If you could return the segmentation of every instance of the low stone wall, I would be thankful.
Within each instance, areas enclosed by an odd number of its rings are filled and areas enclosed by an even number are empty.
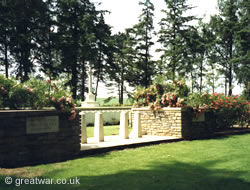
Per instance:
[[[70,159],[76,156],[80,151],[80,132],[79,117],[73,120],[69,120],[67,112],[51,111],[28,111],[24,110],[20,111],[0,111],[0,167],[16,167],[20,166],[54,162]]]
[[[144,135],[163,136],[171,136],[180,137],[186,139],[195,139],[206,138],[210,137],[213,133],[213,128],[215,120],[212,119],[212,113],[206,113],[205,120],[192,120],[192,113],[190,109],[176,108],[163,108],[157,111],[153,111],[146,107],[147,108],[132,108],[132,118],[135,111],[140,111],[141,121],[142,132]]]

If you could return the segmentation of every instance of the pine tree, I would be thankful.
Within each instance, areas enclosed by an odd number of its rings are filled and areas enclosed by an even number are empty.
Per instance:
[[[153,77],[155,71],[154,70],[155,66],[154,65],[154,61],[152,61],[152,56],[150,50],[150,49],[154,43],[152,39],[153,37],[154,29],[153,22],[154,10],[154,6],[151,2],[150,0],[144,0],[139,2],[139,4],[143,6],[141,15],[140,15],[139,19],[139,23],[137,24],[133,27],[133,31],[135,32],[135,36],[137,55],[137,60],[136,67],[140,74],[138,76],[137,74],[137,79],[142,86],[147,87],[151,84],[152,84],[152,75]]]
[[[38,63],[40,67],[40,70],[52,79],[57,77],[59,73],[59,71],[57,67],[59,63],[57,47],[58,42],[57,23],[56,17],[57,15],[57,0],[48,0],[44,1],[46,6],[40,18],[41,22],[40,26],[36,30],[37,39],[36,41],[38,45],[36,58]]]
[[[95,31],[96,49],[95,47],[96,54],[96,58],[94,64],[95,71],[94,74],[96,77],[96,87],[95,98],[97,97],[99,82],[104,80],[107,73],[106,72],[106,68],[111,64],[112,66],[112,45],[113,45],[111,41],[111,27],[105,23],[104,16],[103,18],[103,13],[101,13],[98,19],[98,23],[96,24]]]
[[[166,63],[167,73],[169,79],[174,80],[176,79],[178,75],[183,76],[185,75],[187,64],[188,62],[184,59],[187,57],[186,50],[186,43],[185,39],[186,33],[190,30],[191,26],[188,23],[196,18],[193,16],[184,16],[185,12],[193,8],[186,4],[186,0],[165,0],[168,9],[161,12],[165,13],[166,17],[161,19],[160,24],[161,28],[159,32],[159,36],[160,36],[158,41],[162,44],[162,48],[156,50],[163,52],[163,59]]]
[[[9,76],[10,59],[10,47],[11,39],[10,41],[11,36],[12,24],[13,26],[12,19],[12,14],[10,4],[8,4],[12,2],[1,0],[0,3],[0,45],[0,66],[2,62],[3,64],[6,78],[10,77]]]
[[[118,89],[119,101],[120,105],[123,104],[124,95],[125,89],[125,82],[129,82],[130,84],[134,85],[133,81],[137,81],[136,76],[135,76],[133,71],[135,67],[134,66],[134,62],[136,51],[133,49],[132,44],[130,37],[129,30],[126,30],[125,33],[119,33],[113,36],[114,42],[113,40],[114,48],[113,64],[114,65],[109,68],[110,79],[115,81],[117,85],[116,85]]]
[[[218,15],[213,16],[210,21],[211,28],[214,34],[215,38],[213,49],[213,53],[216,58],[216,62],[220,65],[219,73],[220,71],[225,77],[225,94],[232,95],[233,84],[234,74],[234,69],[236,66],[234,60],[235,57],[237,57],[237,51],[235,51],[235,41],[236,33],[239,28],[239,24],[237,15],[238,9],[238,1],[232,0],[227,0],[225,1],[219,0],[218,3],[220,11]]]
[[[87,57],[82,54],[89,54],[88,50],[84,53],[82,48],[86,46],[82,43],[87,41],[83,39],[87,36],[86,33],[91,33],[94,31],[86,31],[85,22],[90,22],[86,17],[90,19],[93,26],[93,22],[92,17],[88,16],[93,14],[95,18],[96,13],[92,4],[88,1],[82,1],[74,0],[70,1],[64,0],[58,0],[58,18],[57,16],[59,41],[58,48],[60,52],[60,56],[61,62],[59,67],[61,71],[67,73],[69,77],[69,85],[72,90],[73,98],[76,98],[79,87],[79,76],[85,76],[85,64],[87,60],[81,60]]]
[[[235,44],[236,42],[236,47],[238,54],[234,61],[235,61],[236,65],[235,69],[237,80],[238,78],[239,83],[243,84],[246,92],[248,92],[249,96],[250,96],[250,67],[250,1],[248,0],[240,0],[239,3],[239,12],[238,10],[239,18],[239,22],[238,29],[236,33]]]

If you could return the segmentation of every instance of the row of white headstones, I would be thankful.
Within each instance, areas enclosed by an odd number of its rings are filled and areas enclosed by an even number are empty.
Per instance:
[[[134,111],[134,117],[133,128],[130,134],[129,135],[128,129],[128,125],[129,115],[127,111],[121,111],[120,118],[120,139],[137,138],[143,137],[142,136],[142,131],[140,117],[140,112],[136,111],[135,113]],[[104,134],[103,119],[103,115],[101,111],[95,113],[94,132],[94,137],[97,143],[102,142],[104,141]],[[82,144],[87,143],[87,129],[85,117],[85,113],[84,112],[80,112],[81,120],[81,142]]]

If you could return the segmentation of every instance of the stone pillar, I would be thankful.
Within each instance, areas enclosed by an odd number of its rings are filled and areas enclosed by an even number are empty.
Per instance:
[[[133,129],[131,133],[131,137],[134,138],[138,138],[142,137],[142,133],[141,122],[140,112],[139,111],[135,111],[134,114],[134,118]]]
[[[101,112],[97,112],[95,115],[94,133],[94,136],[98,143],[99,142],[103,142],[104,140],[104,135],[103,120],[103,116]]]
[[[120,118],[120,135],[121,139],[128,139],[128,112],[124,111],[121,111]]]
[[[86,126],[85,113],[84,112],[80,112],[79,114],[81,117],[81,142],[82,144],[87,143],[87,130]]]
[[[129,127],[132,127],[132,122],[133,124],[132,117],[132,111],[129,111]]]

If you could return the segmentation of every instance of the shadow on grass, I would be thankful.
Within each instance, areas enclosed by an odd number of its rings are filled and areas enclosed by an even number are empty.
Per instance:
[[[0,189],[8,190],[13,189],[31,190],[35,189],[72,190],[113,190],[162,190],[160,189],[169,190],[236,190],[234,189],[246,190],[250,190],[250,178],[247,182],[241,177],[245,176],[249,176],[249,173],[240,171],[230,171],[230,169],[217,169],[213,167],[221,161],[214,161],[196,164],[190,164],[174,161],[173,161],[168,164],[160,163],[154,163],[142,170],[132,170],[122,171],[122,165],[121,168],[121,172],[113,174],[101,175],[93,174],[93,176],[74,176],[70,178],[79,178],[80,185],[23,185],[19,187],[15,187],[13,184],[9,186],[4,184],[4,177],[0,177]],[[41,177],[50,178],[54,176],[60,176],[60,172],[71,172],[63,169],[58,169]]]

